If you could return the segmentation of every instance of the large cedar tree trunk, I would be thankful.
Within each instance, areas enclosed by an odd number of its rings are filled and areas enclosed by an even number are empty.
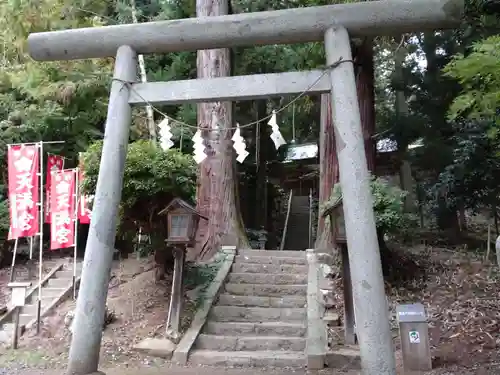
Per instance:
[[[236,169],[231,138],[234,130],[227,129],[232,127],[232,103],[228,102],[215,102],[198,104],[198,125],[204,130],[207,146],[206,151],[209,157],[200,165],[197,188],[197,206],[199,211],[210,219],[207,223],[201,223],[197,235],[197,249],[198,259],[209,259],[219,250],[221,245],[235,245],[241,247],[248,247],[248,241],[246,237],[239,208],[236,178]],[[210,78],[230,76],[230,49],[198,50],[197,65],[198,78]],[[196,5],[197,17],[227,15],[229,8],[228,0],[197,0]],[[219,125],[219,130],[212,130],[215,124]]]
[[[332,119],[330,94],[323,94],[321,97],[321,113],[320,126],[319,147],[320,163],[319,206],[321,207],[329,200],[333,187],[339,180],[339,167],[335,142],[334,128]],[[319,249],[335,249],[336,247],[334,243],[330,223],[331,222],[322,217],[321,211],[318,220],[317,238],[315,247]]]

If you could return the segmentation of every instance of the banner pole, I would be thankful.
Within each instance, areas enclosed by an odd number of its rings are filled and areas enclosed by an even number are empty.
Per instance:
[[[74,215],[74,251],[73,274],[73,299],[76,300],[76,279],[77,257],[77,251],[78,247],[77,242],[78,218],[79,191],[79,168],[74,168],[75,177],[75,181],[74,200],[75,204]]]
[[[14,282],[15,267],[17,251],[18,247],[18,243],[19,239],[17,238],[16,237],[14,244],[13,254],[11,266],[10,278],[9,282]]]
[[[34,236],[30,236],[28,240],[29,246],[29,252],[28,271],[28,278],[31,282],[32,277],[33,255],[33,248]]]
[[[44,216],[44,212],[43,181],[43,140],[39,144],[40,175],[40,214],[39,223],[40,227],[39,240],[39,276],[38,293],[37,316],[37,334],[39,334],[41,330],[41,315],[42,293],[43,254],[43,236]]]
[[[29,259],[32,260],[33,258],[33,241],[34,237],[32,236],[30,237],[29,238]]]

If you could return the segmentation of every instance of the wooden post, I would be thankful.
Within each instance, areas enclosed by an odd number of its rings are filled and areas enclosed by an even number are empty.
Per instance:
[[[174,270],[169,311],[168,317],[167,319],[166,334],[176,340],[179,336],[180,326],[180,322],[183,304],[183,278],[185,254],[185,249],[177,245],[173,250],[174,254]]]
[[[341,248],[342,264],[343,279],[344,289],[344,329],[345,345],[356,345],[355,319],[354,306],[352,290],[352,285],[349,261],[347,244],[338,244]]]
[[[14,318],[13,322],[14,326],[12,340],[12,349],[17,349],[18,347],[19,327],[19,323],[20,311],[21,307],[17,306],[15,309],[13,318]]]
[[[487,237],[487,249],[484,261],[487,265],[489,262],[491,247],[491,224],[488,224]]]
[[[31,282],[10,282],[7,287],[11,288],[11,303],[14,308],[13,316],[13,320],[14,326],[12,340],[12,348],[16,350],[18,346],[19,326],[19,321],[20,309],[25,306],[26,300],[26,294],[27,288],[31,286]]]

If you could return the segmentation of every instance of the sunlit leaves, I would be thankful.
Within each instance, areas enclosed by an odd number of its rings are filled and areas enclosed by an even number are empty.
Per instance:
[[[154,146],[147,140],[139,140],[129,145],[126,159],[122,193],[122,209],[128,219],[140,222],[144,220],[153,212],[157,212],[165,207],[173,197],[180,197],[191,201],[194,197],[196,186],[196,165],[191,155],[182,154],[177,148],[166,151]],[[86,178],[84,188],[88,191],[95,191],[97,180],[102,149],[102,141],[98,141],[91,146],[84,155],[84,161]]]
[[[468,56],[460,55],[456,56],[448,65],[445,69],[445,74],[458,80],[463,89],[462,93],[454,100],[449,112],[449,118],[452,120],[460,116],[466,117],[472,119],[490,118],[492,119],[496,117],[496,121],[500,124],[497,111],[500,107],[500,36],[493,36],[475,44],[472,52]]]

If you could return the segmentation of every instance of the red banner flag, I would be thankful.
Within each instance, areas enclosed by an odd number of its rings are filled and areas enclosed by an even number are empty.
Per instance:
[[[39,209],[38,205],[39,195],[39,146],[36,144],[24,145],[8,145],[8,186],[9,200],[10,222],[10,239],[35,236],[39,231]]]
[[[80,195],[79,200],[78,215],[78,219],[81,224],[90,224],[92,210],[89,208],[91,204],[94,197],[93,195]],[[83,164],[83,158],[80,152],[79,163],[79,183],[83,182],[84,177]]]
[[[51,189],[52,171],[61,171],[64,166],[64,157],[56,155],[48,155],[47,161],[46,178],[46,189],[45,220],[46,224],[51,222],[50,209],[51,200],[50,195]]]
[[[76,169],[69,169],[71,170],[54,171],[52,175],[51,196],[51,243],[50,248],[51,250],[71,247],[75,245],[74,236],[75,231],[76,209],[75,195],[76,183]]]

